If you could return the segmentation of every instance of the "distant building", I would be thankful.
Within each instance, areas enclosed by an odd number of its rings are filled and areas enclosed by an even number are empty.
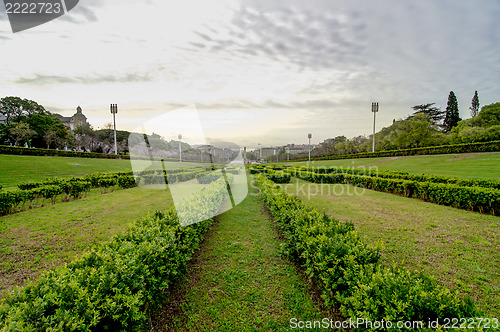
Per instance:
[[[78,106],[76,110],[78,111],[71,117],[66,117],[62,116],[59,114],[54,114],[65,126],[67,128],[71,130],[73,130],[85,124],[88,124],[87,119],[88,118],[84,115],[80,106]]]
[[[5,115],[1,114],[0,115],[0,124],[5,124],[6,122],[7,117]]]

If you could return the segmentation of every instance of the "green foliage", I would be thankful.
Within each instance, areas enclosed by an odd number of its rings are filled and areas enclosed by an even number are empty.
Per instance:
[[[489,127],[492,126],[500,125],[500,102],[494,103],[489,105],[483,106],[477,116],[471,119],[470,120],[470,124],[473,126]]]
[[[316,282],[326,306],[333,309],[338,309],[347,318],[363,318],[373,320],[421,320],[425,322],[432,318],[455,318],[476,317],[478,312],[474,304],[468,299],[461,299],[456,291],[451,291],[437,283],[435,279],[397,267],[386,268],[380,264],[380,247],[367,245],[358,234],[351,223],[342,223],[305,205],[297,198],[286,193],[263,175],[256,175],[256,182],[260,189],[263,198],[279,226],[285,240],[283,251],[287,256],[296,261],[304,268],[308,277]]]
[[[0,330],[5,331],[19,330],[68,331],[101,331],[105,330],[120,331],[141,331],[145,329],[151,309],[160,305],[166,290],[184,273],[188,261],[201,241],[204,234],[212,223],[211,219],[185,227],[180,226],[175,210],[171,210],[165,213],[157,212],[139,221],[126,233],[115,237],[108,242],[94,247],[87,253],[66,266],[44,273],[41,278],[15,291],[0,303]],[[207,190],[212,199],[208,205],[202,196],[194,198],[181,207],[184,212],[193,214],[218,211],[223,200],[226,186],[224,180],[213,182]]]
[[[445,132],[449,132],[452,128],[456,126],[461,119],[459,115],[458,102],[456,97],[453,91],[450,91],[449,98],[448,96],[448,101],[445,114],[445,117],[443,121],[443,128]]]
[[[390,171],[380,173],[389,176],[385,178],[381,177],[337,172],[325,173],[308,172],[307,169],[301,169],[294,174],[304,180],[319,183],[337,183],[350,184],[368,189],[402,195],[406,197],[411,197],[438,204],[496,215],[500,210],[500,190],[495,189],[498,185],[498,181],[478,180],[472,180],[423,175],[417,176],[406,174],[398,174],[392,179]],[[448,180],[451,182],[439,183],[430,182],[434,179],[443,182]],[[492,186],[493,188],[478,187],[477,184],[481,184],[485,186]],[[362,170],[350,172],[362,174]],[[413,180],[408,180],[404,178],[415,179]],[[427,181],[417,181],[425,179]]]
[[[480,104],[479,101],[477,90],[476,90],[472,100],[471,103],[471,107],[469,108],[471,111],[471,117],[474,117],[478,115],[479,109]]]
[[[380,170],[377,168],[367,168],[363,167],[355,168],[329,167],[307,167],[301,166],[299,167],[289,167],[287,172],[291,172],[293,176],[300,177],[304,176],[304,172],[311,172],[319,174],[342,174],[365,175],[375,177],[408,180],[419,182],[426,182],[452,184],[456,184],[460,186],[472,187],[476,186],[485,188],[500,189],[500,180],[476,179],[466,179],[462,178],[425,174],[413,174],[403,171]]]
[[[205,173],[197,174],[196,177],[197,181],[201,184],[207,184],[217,180],[223,176],[222,172],[208,172],[210,173]]]
[[[444,116],[444,112],[440,110],[440,108],[433,106],[436,103],[430,103],[426,104],[423,104],[414,106],[411,108],[415,111],[412,116],[415,116],[421,114],[426,116],[431,120],[434,125],[438,125],[443,120]]]
[[[380,151],[373,153],[363,153],[340,155],[334,155],[319,157],[311,157],[312,160],[329,160],[344,159],[367,158],[386,157],[401,156],[422,155],[443,154],[460,153],[483,152],[487,152],[500,151],[500,140],[495,141],[449,145],[430,147],[426,147],[410,149],[404,149],[384,151]],[[297,159],[293,161],[307,161],[307,159]]]

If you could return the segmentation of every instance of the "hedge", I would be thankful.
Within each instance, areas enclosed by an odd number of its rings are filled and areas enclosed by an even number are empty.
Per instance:
[[[299,198],[286,194],[284,190],[262,175],[258,175],[255,180],[261,191],[262,197],[278,224],[285,241],[283,252],[290,258],[300,264],[309,278],[315,281],[326,306],[331,309],[336,309],[345,317],[357,319],[362,318],[374,321],[421,321],[425,324],[430,319],[478,317],[478,310],[470,298],[462,299],[456,290],[452,291],[441,285],[433,278],[399,267],[385,267],[380,262],[380,247],[368,245],[356,231],[353,224],[339,221],[305,205]]]
[[[130,155],[120,155],[100,153],[90,152],[83,152],[51,149],[33,148],[0,145],[0,154],[20,155],[41,156],[53,156],[70,157],[93,158],[116,159],[130,159]]]
[[[114,173],[93,173],[80,177],[75,177],[67,179],[56,178],[35,182],[26,182],[18,184],[19,190],[0,192],[0,215],[4,215],[10,213],[14,213],[20,210],[24,210],[36,206],[39,199],[43,199],[41,205],[45,204],[45,199],[50,199],[53,204],[59,195],[63,195],[62,200],[67,201],[71,198],[76,199],[93,188],[107,188],[113,185],[117,185],[121,188],[130,188],[136,185],[132,172],[118,172]]]
[[[468,143],[463,144],[429,147],[383,151],[341,155],[320,156],[318,157],[311,156],[311,160],[331,160],[344,159],[367,158],[383,157],[402,156],[420,155],[443,154],[461,153],[482,152],[493,152],[500,151],[500,141],[489,141],[491,142]],[[300,158],[298,159],[293,159],[293,161],[307,161],[307,158]]]
[[[300,178],[307,181],[318,183],[337,183],[350,184],[368,189],[402,195],[406,197],[416,198],[430,202],[483,213],[497,215],[500,210],[500,190],[475,186],[469,187],[462,186],[455,184],[442,183],[422,182],[399,179],[383,178],[361,175],[356,175],[340,173],[325,174],[321,174],[310,172],[300,172]]]
[[[276,183],[289,183],[291,179],[291,175],[288,173],[281,170],[282,171],[267,170],[264,174],[268,179]]]
[[[113,237],[110,241],[96,246],[68,265],[43,273],[42,277],[22,288],[18,288],[0,302],[0,331],[144,331],[147,327],[151,311],[160,305],[168,288],[185,272],[187,263],[202,239],[203,235],[212,223],[211,219],[185,227],[180,226],[175,210],[171,209],[167,213],[157,212],[139,221],[124,234]],[[183,210],[188,213],[210,213],[214,215],[219,209],[226,191],[226,181],[220,180],[212,183],[207,190],[212,194],[208,204],[206,198],[200,195],[184,203]]]
[[[49,198],[54,202],[57,196],[64,194],[63,201],[67,201],[71,198],[77,199],[84,193],[89,191],[92,188],[100,188],[104,189],[116,186],[123,189],[135,187],[136,183],[149,184],[158,184],[180,182],[191,180],[198,174],[206,172],[206,170],[212,168],[198,167],[194,169],[156,170],[151,170],[140,172],[124,171],[120,172],[100,173],[91,173],[81,177],[75,177],[67,179],[56,178],[35,182],[24,182],[17,185],[20,190],[4,192],[0,192],[0,215],[11,213],[33,207],[33,202],[35,202],[40,198]],[[39,189],[39,188],[52,187],[56,186],[59,187],[58,194],[54,194],[46,189]]]
[[[380,170],[376,168],[371,167],[367,169],[363,167],[359,168],[326,167],[306,167],[290,167],[287,171],[292,173],[296,176],[300,176],[301,172],[312,172],[320,174],[342,174],[365,175],[383,178],[387,178],[407,180],[421,182],[444,183],[470,187],[475,186],[487,188],[500,189],[500,180],[476,179],[466,179],[462,178],[425,174],[413,174],[403,171]]]

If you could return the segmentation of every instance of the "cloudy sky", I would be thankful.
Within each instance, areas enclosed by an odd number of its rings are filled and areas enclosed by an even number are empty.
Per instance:
[[[371,102],[378,101],[381,107],[376,120],[379,129],[411,113],[411,106],[433,102],[444,109],[451,89],[456,93],[462,118],[468,118],[473,91],[478,90],[481,106],[500,101],[500,1],[412,0],[353,1],[191,0],[176,1],[80,0],[79,4],[63,17],[29,30],[13,34],[2,3],[0,7],[0,40],[2,65],[0,69],[0,97],[13,95],[35,100],[51,111],[70,116],[80,104],[93,127],[98,128],[110,122],[109,103],[118,103],[117,128],[130,130],[158,115],[189,105],[196,105],[206,135],[210,138],[230,141],[253,148],[260,142],[265,145],[307,142],[307,133],[312,133],[314,144],[338,135],[350,137],[370,134],[372,129]]]

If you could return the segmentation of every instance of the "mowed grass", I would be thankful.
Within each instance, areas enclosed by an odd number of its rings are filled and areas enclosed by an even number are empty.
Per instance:
[[[477,153],[455,154],[397,157],[375,158],[368,158],[341,160],[317,161],[294,163],[288,163],[291,165],[302,165],[335,167],[377,167],[382,170],[395,170],[406,171],[412,174],[428,174],[467,178],[500,179],[500,152],[489,152],[487,153]]]
[[[132,171],[131,161],[126,159],[77,158],[69,157],[43,156],[28,156],[6,155],[0,155],[0,185],[3,185],[4,189],[15,189],[18,183],[30,181],[40,181],[55,177],[66,178],[76,176],[83,176],[90,173],[103,172]],[[202,166],[203,164],[199,163],[183,162],[168,162],[168,169],[187,167]],[[148,161],[134,161],[135,166],[146,166]]]
[[[309,320],[331,317],[316,308],[306,281],[294,265],[279,255],[280,240],[275,223],[255,190],[250,189],[250,193],[241,204],[217,217],[217,222],[207,234],[199,250],[189,265],[187,276],[174,285],[164,308],[159,311],[153,321],[155,331],[290,331],[290,319]]]
[[[383,259],[385,263],[403,265],[412,270],[423,271],[450,287],[459,289],[461,293],[469,295],[474,299],[481,309],[494,317],[500,317],[500,218],[496,216],[486,215],[434,204],[391,194],[357,188],[348,185],[334,184],[319,185],[292,178],[292,182],[286,186],[287,192],[298,196],[308,204],[323,211],[339,220],[353,222],[361,235],[370,243],[380,241],[384,242]]]
[[[100,194],[98,189],[92,190],[87,197],[67,202],[60,202],[55,204],[0,217],[0,294],[14,286],[24,285],[28,279],[35,279],[41,272],[70,261],[86,250],[92,245],[106,240],[114,235],[125,231],[137,220],[156,210],[166,210],[172,206],[172,199],[169,191],[164,188],[160,190],[137,187],[129,189]]]

